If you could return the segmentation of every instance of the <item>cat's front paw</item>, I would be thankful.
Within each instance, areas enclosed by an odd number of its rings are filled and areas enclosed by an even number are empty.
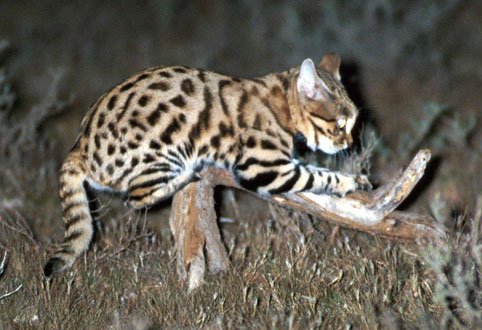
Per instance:
[[[335,196],[343,197],[347,194],[351,193],[357,190],[362,190],[371,191],[372,186],[368,179],[367,175],[344,175],[339,177],[339,181],[332,191],[332,194],[337,195]]]
[[[358,186],[354,176],[346,175],[338,175],[338,178],[337,183],[331,190],[331,194],[332,194],[339,197],[344,197],[345,195],[350,193],[356,190]]]

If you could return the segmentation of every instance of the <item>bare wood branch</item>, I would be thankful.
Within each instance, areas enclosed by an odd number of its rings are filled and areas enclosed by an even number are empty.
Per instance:
[[[219,234],[214,208],[213,189],[219,185],[242,190],[275,204],[290,208],[328,221],[341,226],[394,239],[430,239],[444,236],[444,232],[439,228],[431,216],[412,213],[394,211],[410,193],[423,175],[430,156],[430,150],[420,150],[408,167],[397,175],[389,182],[371,193],[358,192],[341,198],[329,195],[305,193],[278,195],[270,197],[261,197],[239,186],[231,173],[225,170],[214,168],[207,168],[201,172],[201,181],[190,184],[175,195],[170,218],[170,224],[176,244],[178,273],[181,278],[189,281],[189,292],[203,283],[206,262],[204,254],[205,249],[208,258],[207,262],[211,272],[226,270],[229,266],[229,260]]]
[[[205,259],[204,250],[206,251],[209,270],[213,273],[226,270],[229,266],[229,259],[225,248],[222,242],[216,220],[216,214],[214,208],[214,187],[216,182],[210,177],[205,177],[201,181],[191,183],[174,196],[169,222],[175,241],[177,257],[177,271],[179,276],[183,279],[187,279],[188,283],[188,290],[191,291],[203,283],[206,262]]]
[[[8,259],[8,253],[9,252],[5,251],[1,262],[0,263],[0,278],[1,278],[6,268],[7,263]]]
[[[9,252],[5,251],[1,262],[0,263],[0,276],[1,278],[6,268],[8,260],[8,253]],[[24,285],[20,284],[16,289],[10,292],[8,292],[2,295],[0,295],[0,301],[3,299],[8,297],[14,294],[19,291],[22,287]]]
[[[399,239],[431,238],[444,236],[443,231],[436,224],[430,216],[403,212],[393,212],[410,193],[423,175],[427,164],[430,159],[430,150],[421,150],[413,159],[409,166],[390,181],[371,193],[357,192],[346,196],[342,198],[330,195],[307,193],[276,195],[270,198],[262,197],[267,201],[298,210],[341,226],[391,238]],[[204,180],[212,181],[216,184],[239,189],[254,194],[239,186],[229,172],[213,168],[208,168],[201,174]]]
[[[0,300],[1,300],[10,296],[16,293],[17,292],[22,288],[23,284],[20,284],[16,289],[10,292],[7,292],[7,293],[0,296]]]

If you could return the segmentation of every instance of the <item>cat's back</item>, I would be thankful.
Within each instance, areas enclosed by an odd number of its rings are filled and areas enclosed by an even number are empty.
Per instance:
[[[170,152],[187,156],[198,147],[203,145],[203,137],[210,136],[212,129],[222,127],[232,127],[232,120],[228,104],[243,88],[243,80],[204,70],[178,66],[150,68],[133,75],[111,89],[99,98],[93,105],[82,121],[80,136],[74,148],[81,153],[89,175],[102,185],[117,190],[125,190],[127,182],[123,178],[130,177],[147,168],[152,167],[152,163]],[[184,163],[187,158],[179,161]]]

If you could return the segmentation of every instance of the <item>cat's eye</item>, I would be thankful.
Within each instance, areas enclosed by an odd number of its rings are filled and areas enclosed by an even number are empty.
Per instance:
[[[343,129],[346,125],[346,119],[344,118],[339,118],[337,121],[337,127],[341,129]]]

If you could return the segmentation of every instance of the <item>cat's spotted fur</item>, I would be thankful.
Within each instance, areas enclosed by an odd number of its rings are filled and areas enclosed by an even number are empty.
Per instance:
[[[308,191],[343,195],[367,183],[366,178],[304,165],[292,158],[293,136],[303,136],[311,149],[334,153],[349,146],[352,141],[351,132],[358,112],[339,80],[339,56],[328,53],[316,68],[311,60],[305,60],[300,67],[254,79],[237,79],[212,72],[183,67],[157,67],[138,73],[104,94],[91,108],[82,122],[80,135],[60,170],[60,196],[66,230],[64,242],[45,267],[46,276],[71,266],[75,259],[88,248],[93,234],[93,226],[85,186],[125,193],[128,205],[140,210],[170,197],[194,178],[196,172],[209,165],[226,168],[234,174],[242,186],[262,194]]]

